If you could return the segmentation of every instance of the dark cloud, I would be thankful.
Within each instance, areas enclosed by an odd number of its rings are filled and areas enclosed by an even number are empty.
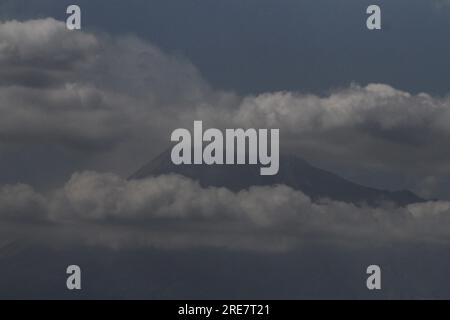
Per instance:
[[[24,223],[46,220],[48,212],[47,213],[46,199],[31,187],[23,184],[17,184],[19,185],[4,186],[0,188],[0,210],[2,219],[9,221],[18,221]]]
[[[424,93],[415,95],[384,84],[356,85],[322,96],[289,92],[278,92],[241,97],[231,93],[212,90],[189,62],[165,54],[157,48],[134,37],[113,37],[88,33],[66,31],[64,24],[52,19],[21,22],[5,22],[0,25],[0,33],[4,34],[0,48],[1,61],[11,71],[31,68],[38,74],[51,74],[56,80],[50,85],[30,86],[19,77],[0,87],[0,107],[4,115],[0,121],[0,138],[4,145],[33,145],[50,144],[57,148],[81,150],[82,155],[106,168],[106,163],[115,161],[131,172],[130,164],[166,147],[171,131],[179,127],[191,128],[193,120],[202,119],[207,127],[237,127],[280,128],[282,133],[282,148],[319,158],[330,157],[335,164],[340,162],[354,168],[376,167],[379,172],[392,171],[415,175],[415,181],[429,194],[448,173],[448,153],[444,147],[449,135],[449,98],[437,98]],[[314,203],[302,193],[283,186],[257,187],[236,194],[224,189],[203,189],[193,181],[175,176],[163,177],[141,181],[127,181],[114,174],[85,173],[74,175],[63,187],[47,193],[39,192],[26,185],[5,186],[1,191],[2,219],[21,221],[22,217],[60,224],[74,222],[83,226],[82,238],[116,245],[131,242],[162,246],[210,245],[243,248],[282,248],[299,245],[312,234],[343,240],[350,234],[363,238],[381,240],[378,236],[381,229],[385,239],[413,239],[428,238],[429,234],[421,234],[419,224],[426,223],[434,240],[446,235],[445,223],[449,208],[446,201],[412,205],[405,208],[358,208],[348,204],[331,201]],[[76,53],[72,55],[65,52],[72,46]],[[97,228],[103,228],[99,238]]]
[[[450,216],[450,202],[440,201],[412,204],[403,209],[387,204],[379,208],[358,207],[351,204],[324,199],[316,203],[302,193],[285,186],[255,187],[236,193],[223,188],[202,188],[197,182],[181,176],[171,175],[134,181],[124,180],[116,175],[85,172],[75,174],[63,187],[45,195],[39,194],[30,187],[23,185],[3,187],[0,191],[0,218],[4,221],[29,222],[33,220],[51,224],[48,228],[47,242],[53,236],[69,241],[79,239],[87,243],[105,245],[110,247],[147,246],[162,248],[211,247],[269,251],[292,250],[308,243],[321,242],[339,243],[352,247],[356,238],[360,245],[371,243],[445,242],[449,234],[447,226]],[[13,226],[9,226],[9,234],[18,230]]]
[[[0,140],[3,144],[46,145],[53,144],[54,148],[64,148],[80,150],[91,159],[104,152],[114,152],[118,148],[122,148],[114,158],[108,153],[103,159],[116,159],[125,154],[143,152],[143,157],[148,158],[150,136],[162,140],[157,131],[170,126],[166,123],[174,117],[174,112],[184,106],[191,107],[207,100],[210,91],[193,66],[187,62],[164,54],[157,48],[130,36],[113,39],[107,36],[66,30],[64,23],[50,18],[23,22],[9,21],[0,24],[0,59],[2,78],[0,82],[0,108],[3,115],[1,122]],[[129,166],[126,170],[138,165],[138,161]],[[128,155],[121,159],[134,159]]]
[[[358,180],[358,172],[407,177],[406,185],[394,184],[393,188],[415,188],[427,195],[431,193],[423,188],[431,176],[438,180],[433,195],[444,195],[450,169],[447,160],[450,156],[446,143],[449,137],[450,100],[446,97],[434,97],[426,93],[412,94],[384,84],[355,85],[334,91],[325,96],[292,92],[275,92],[241,97],[231,92],[212,90],[193,65],[181,58],[168,55],[150,44],[131,36],[112,37],[104,34],[67,31],[64,24],[53,19],[43,19],[22,22],[8,21],[0,24],[1,43],[0,52],[2,70],[7,76],[0,87],[0,106],[3,116],[0,121],[0,141],[4,144],[53,145],[56,150],[65,149],[78,150],[84,162],[73,161],[72,170],[77,171],[85,167],[128,174],[162,150],[167,148],[171,131],[180,127],[191,128],[193,120],[203,120],[209,127],[272,127],[281,129],[282,147],[287,152],[299,153],[304,157],[331,169],[353,168],[353,178]]]
[[[448,193],[449,153],[446,143],[449,137],[450,99],[446,97],[395,88],[385,83],[406,83],[401,81],[386,81],[379,75],[364,77],[362,83],[335,89],[325,95],[292,91],[270,92],[254,95],[214,90],[192,63],[181,57],[167,54],[152,44],[133,36],[121,36],[91,32],[68,32],[63,22],[48,18],[39,20],[0,22],[0,165],[10,181],[27,181],[30,175],[38,175],[38,180],[47,182],[56,174],[64,185],[44,190],[24,183],[0,184],[0,255],[2,274],[19,276],[16,267],[41,261],[44,275],[50,266],[57,271],[75,258],[69,255],[61,261],[43,259],[40,253],[15,260],[13,238],[47,248],[61,246],[63,252],[74,243],[82,248],[75,259],[82,262],[87,250],[100,261],[108,248],[123,249],[112,254],[129,264],[128,253],[137,249],[142,256],[153,246],[172,259],[179,254],[193,260],[184,271],[189,272],[200,267],[199,279],[212,270],[217,279],[217,265],[202,269],[204,255],[196,260],[190,255],[201,247],[218,255],[230,254],[239,267],[248,255],[260,255],[257,263],[245,265],[252,275],[264,262],[273,263],[283,254],[283,263],[271,269],[278,282],[287,285],[301,273],[304,288],[314,288],[307,271],[321,269],[317,259],[331,266],[347,257],[350,265],[360,262],[353,275],[375,260],[395,267],[395,261],[428,261],[424,255],[448,270],[446,259],[439,259],[440,254],[448,251],[450,205],[449,201],[431,201],[400,208],[387,204],[378,208],[362,207],[325,199],[315,203],[301,192],[282,185],[251,188],[237,193],[221,188],[203,188],[195,181],[175,175],[132,181],[122,178],[168,146],[171,131],[180,127],[191,128],[193,120],[203,120],[208,127],[259,127],[280,129],[283,151],[292,152],[334,168],[349,168],[357,181],[361,172],[370,176],[382,176],[382,188],[392,183],[385,176],[398,175],[407,177],[407,186],[412,186],[428,197]],[[320,83],[320,88],[361,78],[352,73],[342,76],[345,81],[322,83],[323,78],[339,77],[344,65],[330,61],[335,67],[327,68],[322,55],[330,56],[326,49],[313,57],[307,52],[300,57],[313,67],[306,73],[283,60],[283,65],[266,63],[271,54],[263,44],[266,39],[257,39],[261,45],[258,52],[268,53],[247,70],[237,62],[226,76],[249,72],[255,75],[238,83],[242,84],[257,77],[270,79],[255,87],[274,89],[299,88],[282,82],[275,86],[266,84],[286,76],[289,69],[302,76],[301,84]],[[415,88],[424,81],[434,87],[426,78],[413,78],[414,73],[400,73],[412,63],[399,64],[406,56],[395,51],[390,63],[400,67],[390,71],[400,74]],[[423,284],[425,264],[417,273],[406,273],[403,267],[397,267],[399,280],[408,274],[416,281],[415,296],[433,296]],[[168,273],[167,265],[173,266],[172,274],[180,274],[180,268],[158,256],[152,260],[151,266],[161,262],[161,270],[153,275],[155,282]],[[207,48],[212,42],[196,42],[204,53],[196,60],[219,65]],[[343,275],[328,270],[316,273],[317,278],[341,279]],[[17,289],[3,277],[0,281],[21,297],[35,290]],[[294,256],[305,248],[311,252],[297,259],[290,273],[285,273]],[[350,36],[343,46],[346,57],[356,43]],[[175,294],[192,291],[192,285],[173,286]],[[325,286],[317,296],[342,296]],[[249,286],[271,277],[261,271]],[[158,292],[164,291],[171,279],[159,282]],[[380,63],[373,63],[372,72],[385,72]],[[13,2],[0,1],[0,8],[14,7]],[[296,288],[289,287],[284,296],[292,298]],[[100,264],[95,278],[110,267]],[[376,257],[364,251],[377,246]],[[425,74],[435,74],[436,66],[432,64]],[[408,249],[404,252],[386,249],[395,246]],[[220,283],[231,282],[238,270]],[[90,167],[99,171],[71,172]],[[196,285],[207,286],[209,281],[193,281]],[[314,245],[324,245],[324,252],[316,251]],[[278,284],[272,284],[273,290],[285,290]],[[316,49],[325,41],[319,41],[311,47]],[[355,62],[369,65],[365,58]],[[438,277],[433,284],[446,283]],[[382,79],[376,84],[366,79]],[[312,297],[310,289],[302,296]],[[172,255],[166,252],[182,248]],[[87,265],[95,267],[94,258]],[[412,285],[400,283],[401,289]],[[306,267],[299,273],[297,265]],[[236,52],[246,51],[239,45]],[[244,61],[253,60],[243,54]],[[441,296],[448,295],[442,288]]]

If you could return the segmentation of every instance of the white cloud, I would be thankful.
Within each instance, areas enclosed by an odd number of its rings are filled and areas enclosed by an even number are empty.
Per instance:
[[[58,67],[67,67],[92,57],[99,49],[99,43],[94,35],[83,33],[75,33],[69,34],[65,28],[64,24],[51,18],[37,20],[30,20],[26,22],[12,21],[7,21],[0,24],[0,64],[16,64],[21,67],[33,67],[33,64],[45,65],[47,67],[53,66]]]

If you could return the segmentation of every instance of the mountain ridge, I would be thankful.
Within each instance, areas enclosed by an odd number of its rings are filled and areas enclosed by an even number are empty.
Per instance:
[[[225,187],[235,192],[247,189],[251,186],[280,185],[282,184],[303,192],[315,201],[325,198],[361,205],[379,206],[387,202],[402,206],[413,203],[426,201],[408,190],[389,191],[365,186],[352,182],[333,173],[313,166],[305,160],[297,156],[288,154],[280,155],[280,172],[274,176],[260,176],[259,171],[260,165],[174,165],[171,160],[170,150],[166,150],[129,177],[130,180],[139,179],[166,174],[179,174],[199,182],[202,187]]]

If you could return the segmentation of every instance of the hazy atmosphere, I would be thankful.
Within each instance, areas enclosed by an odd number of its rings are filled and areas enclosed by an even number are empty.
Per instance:
[[[450,298],[447,276],[450,265],[450,85],[450,1],[415,0],[377,1],[382,10],[382,30],[371,31],[366,28],[366,9],[372,1],[350,0],[245,0],[77,1],[82,10],[82,30],[66,29],[66,9],[73,1],[49,0],[0,0],[0,289],[0,298],[217,299],[401,298]],[[171,133],[178,128],[192,129],[195,120],[202,120],[205,128],[260,128],[280,130],[280,171],[273,177],[258,176],[255,165],[230,166],[174,165],[170,161]],[[66,291],[66,267],[74,263],[83,269],[83,290],[78,293]],[[383,269],[383,291],[373,292],[366,290],[366,267],[374,263]]]

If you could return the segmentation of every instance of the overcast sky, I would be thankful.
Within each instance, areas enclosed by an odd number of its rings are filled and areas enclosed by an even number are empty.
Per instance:
[[[358,0],[337,1],[329,0],[282,0],[275,3],[271,0],[221,1],[193,0],[179,1],[174,0],[122,1],[81,0],[77,2],[84,8],[84,27],[90,30],[97,29],[116,34],[135,34],[170,52],[186,57],[196,65],[208,81],[216,87],[246,93],[254,93],[281,90],[325,92],[331,88],[346,86],[354,81],[362,85],[374,82],[381,82],[409,92],[425,92],[442,95],[448,94],[450,75],[446,71],[450,66],[448,58],[450,47],[448,36],[450,10],[444,1],[416,0],[376,1],[383,9],[383,32],[368,32],[365,26],[365,9],[374,1]],[[0,14],[3,18],[17,18],[22,19],[51,16],[60,19],[65,19],[64,11],[70,1],[40,0],[2,0]]]
[[[238,252],[268,257],[271,272],[278,273],[277,257],[289,260],[289,253],[306,250],[305,259],[341,253],[350,259],[362,264],[371,256],[364,250],[369,248],[398,274],[403,267],[385,257],[393,253],[386,249],[396,242],[408,248],[419,242],[439,252],[448,245],[450,205],[450,147],[450,40],[450,5],[445,1],[404,0],[376,2],[382,7],[382,31],[367,31],[365,9],[373,2],[357,0],[340,1],[324,0],[289,1],[285,0],[81,1],[83,31],[67,31],[64,24],[66,6],[72,1],[48,0],[0,0],[0,229],[0,261],[4,272],[16,276],[8,263],[18,257],[22,264],[44,250],[70,248],[78,259],[87,259],[81,252],[87,247],[109,256],[112,249],[122,253],[117,259],[123,264],[127,253],[133,257],[144,248],[161,251],[143,262],[148,266],[173,251],[198,253],[197,248],[215,249],[219,260],[230,254],[238,265],[247,265]],[[361,184],[389,190],[408,189],[432,201],[401,207],[362,207],[330,200],[316,203],[300,191],[284,186],[257,187],[236,193],[220,188],[204,188],[188,178],[164,176],[131,182],[125,178],[168,147],[170,132],[179,127],[191,128],[193,120],[203,120],[208,127],[280,128],[282,153],[292,153]],[[361,296],[360,286],[344,291],[315,292],[317,296]],[[171,278],[160,287],[169,287],[167,296],[179,296],[182,291]],[[390,291],[388,295],[408,296],[404,281]],[[434,296],[432,283],[424,292],[415,287],[412,297]],[[23,249],[23,240],[40,243],[27,257]],[[317,240],[326,250],[316,254],[309,246]],[[202,264],[194,259],[181,268],[187,270]],[[19,288],[10,296],[36,293]],[[101,270],[104,261],[85,262]],[[48,296],[58,295],[60,291],[48,287]],[[280,290],[279,284],[271,284],[272,290]],[[406,275],[416,278],[416,269]],[[331,242],[336,251],[326,247]]]
[[[180,77],[176,84],[160,78],[175,78],[164,71],[151,70],[152,75],[158,73],[152,83],[156,88],[129,88],[140,84],[118,79],[117,75],[109,77],[109,82],[124,81],[129,94],[139,89],[172,96],[172,91],[182,87],[188,95],[200,87],[217,92],[224,91],[242,98],[248,95],[286,91],[298,94],[315,94],[323,97],[347,89],[353,84],[363,87],[372,83],[380,83],[413,95],[424,92],[434,97],[433,104],[439,105],[449,90],[450,44],[447,40],[450,23],[450,8],[445,1],[432,1],[416,0],[380,1],[383,17],[383,32],[369,32],[365,26],[365,11],[369,1],[351,1],[339,2],[326,0],[310,1],[264,1],[205,1],[201,0],[173,1],[104,1],[79,1],[83,11],[83,27],[85,31],[110,35],[116,38],[132,35],[161,50],[178,64],[191,65],[196,79],[189,84]],[[391,152],[381,153],[371,145],[365,150],[343,155],[344,159],[328,160],[332,155],[317,154],[316,150],[299,149],[299,154],[316,164],[340,173],[355,181],[376,187],[392,189],[413,189],[420,194],[440,172],[430,172],[434,166],[425,164],[420,177],[411,179],[411,172],[399,172],[408,160],[419,155],[421,163],[440,157],[438,168],[443,168],[447,159],[446,148],[438,147],[440,155],[431,154],[423,148],[425,144],[442,142],[444,138],[427,140],[417,128],[401,128],[384,131],[390,140],[422,138],[421,148],[402,150],[401,164],[394,164],[392,159],[377,159],[373,156],[399,158],[397,154]],[[0,160],[5,165],[15,163],[15,169],[0,174],[0,180],[13,183],[18,179],[35,184],[43,184],[42,180],[55,185],[64,181],[77,169],[95,169],[99,167],[128,175],[158,152],[158,147],[148,148],[139,145],[134,161],[123,162],[123,157],[108,157],[109,162],[102,158],[96,166],[77,147],[61,150],[42,144],[31,144],[24,155],[23,149],[10,145]],[[65,19],[65,8],[70,1],[41,0],[37,1],[4,1],[0,2],[0,15],[3,20],[16,19],[22,20],[52,17],[61,20]],[[47,70],[45,79],[35,70],[33,74],[28,73],[23,81],[35,86],[44,81],[67,82],[68,78],[60,79],[49,79]],[[34,162],[43,167],[49,165],[55,172],[53,178],[27,167],[28,153],[33,153]],[[427,196],[448,197],[444,192],[449,186],[445,178],[440,176],[440,183],[431,191],[424,190]],[[111,63],[119,74],[123,65],[133,63],[122,59]],[[89,78],[89,70],[78,71],[71,79]],[[184,110],[193,105],[185,96],[178,99]],[[146,138],[165,141],[166,132]],[[107,151],[106,144],[113,141],[103,141],[95,147]],[[238,102],[227,102],[227,106],[237,107]],[[172,66],[172,75],[178,72],[178,67]],[[217,105],[221,102],[213,99],[207,102]],[[368,159],[358,159],[368,151]],[[140,70],[132,71],[128,68],[125,72],[147,72]],[[343,139],[332,144],[340,144],[348,140]],[[395,165],[394,170],[385,167]],[[357,159],[352,164],[349,159]]]

